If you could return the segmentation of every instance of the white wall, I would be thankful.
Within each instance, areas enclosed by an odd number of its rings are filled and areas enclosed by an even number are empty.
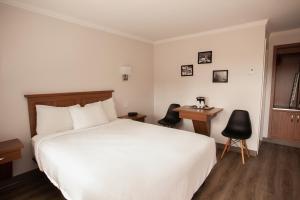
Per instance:
[[[226,28],[221,31],[213,31],[198,36],[156,44],[153,51],[153,45],[125,38],[30,12],[5,5],[0,4],[0,106],[1,113],[0,120],[0,141],[19,137],[25,145],[23,152],[23,158],[14,164],[14,174],[18,174],[36,167],[31,160],[32,155],[27,107],[23,94],[36,93],[66,92],[111,89],[115,90],[114,94],[119,114],[123,114],[129,111],[137,111],[149,115],[147,119],[151,122],[154,108],[155,121],[164,115],[169,104],[175,102],[186,104],[196,104],[195,96],[206,96],[210,106],[223,107],[224,111],[212,120],[212,135],[217,142],[224,143],[225,139],[221,134],[233,109],[245,109],[250,112],[253,129],[253,134],[248,143],[250,149],[257,150],[260,130],[260,118],[262,102],[262,94],[264,63],[265,24],[261,23],[231,28]],[[300,42],[300,29],[271,34],[269,48],[276,44]],[[272,55],[268,54],[268,80],[267,78],[263,134],[267,133],[270,86],[270,59]],[[229,69],[229,83],[212,83],[212,73],[213,69]],[[197,65],[197,52],[207,50],[213,50],[213,64]],[[125,64],[133,65],[133,72],[128,82],[123,82],[119,73],[119,67]],[[194,77],[180,77],[180,68],[181,64],[194,64]],[[192,122],[185,119],[181,129],[193,131]],[[249,74],[250,68],[254,68],[254,74]]]
[[[169,104],[175,102],[182,104],[180,105],[196,104],[196,96],[206,96],[210,106],[224,108],[224,111],[212,120],[212,124],[211,135],[220,143],[224,143],[226,139],[220,133],[225,127],[231,113],[234,109],[244,109],[249,111],[251,117],[253,133],[251,138],[247,142],[250,149],[256,151],[258,150],[262,96],[264,63],[265,23],[261,23],[251,26],[243,26],[199,36],[157,44],[154,47],[154,116],[155,120],[163,117]],[[212,70],[225,69],[229,70],[229,83],[212,83]],[[208,51],[213,50],[213,64],[197,64],[197,53],[200,51]],[[180,77],[180,66],[184,64],[194,64],[194,76],[190,77]],[[189,120],[184,120],[183,126],[180,128],[193,131],[192,122]],[[249,74],[250,68],[254,68],[254,74]]]
[[[270,112],[270,103],[271,89],[272,75],[273,55],[273,50],[274,46],[279,45],[287,44],[296,43],[300,42],[300,28],[296,29],[295,29],[279,32],[275,32],[270,34],[269,41],[267,57],[267,68],[266,70],[267,74],[266,87],[265,92],[266,90],[265,97],[265,104],[264,121],[263,128],[262,133],[263,131],[263,137],[268,137],[269,114]]]
[[[33,169],[30,135],[26,100],[23,94],[40,93],[84,91],[111,89],[115,90],[114,95],[120,115],[130,111],[136,111],[147,114],[150,120],[153,112],[153,45],[124,38],[96,30],[69,23],[45,16],[36,14],[23,10],[0,4],[0,108],[1,112],[0,121],[0,141],[15,138],[21,139],[25,145],[22,159],[14,162],[14,175]],[[122,82],[118,67],[127,63],[134,68],[128,82]]]

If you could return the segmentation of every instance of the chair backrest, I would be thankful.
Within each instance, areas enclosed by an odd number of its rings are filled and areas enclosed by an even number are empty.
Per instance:
[[[227,125],[225,129],[226,130],[230,132],[233,131],[240,134],[247,135],[251,136],[252,132],[250,117],[248,111],[242,110],[234,110],[231,115]]]
[[[178,104],[172,103],[174,104],[170,104],[170,105],[167,112],[165,117],[163,118],[168,119],[174,121],[174,122],[177,121],[179,122],[181,119],[179,117],[179,112],[173,110],[176,108],[180,107],[180,104]]]

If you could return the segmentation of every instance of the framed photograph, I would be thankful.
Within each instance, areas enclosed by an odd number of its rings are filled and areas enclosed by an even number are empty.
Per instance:
[[[213,70],[213,82],[216,83],[227,83],[228,81],[228,70]]]
[[[212,63],[212,51],[207,51],[203,52],[198,52],[198,64],[203,64]]]
[[[181,76],[193,76],[193,65],[182,65],[181,68]]]

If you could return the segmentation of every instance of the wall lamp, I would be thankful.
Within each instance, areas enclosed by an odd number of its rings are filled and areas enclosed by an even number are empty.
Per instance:
[[[122,77],[123,81],[127,81],[130,74],[131,74],[132,70],[131,66],[121,66],[120,68],[120,72],[122,75]]]

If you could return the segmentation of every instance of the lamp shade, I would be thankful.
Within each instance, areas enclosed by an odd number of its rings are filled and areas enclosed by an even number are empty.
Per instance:
[[[125,75],[130,75],[132,71],[132,70],[131,66],[121,66],[120,68],[120,72],[122,75],[127,74]]]

